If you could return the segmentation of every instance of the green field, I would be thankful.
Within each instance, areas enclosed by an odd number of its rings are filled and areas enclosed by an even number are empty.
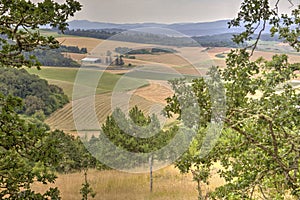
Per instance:
[[[96,90],[96,94],[100,94],[113,91],[114,90],[128,91],[134,89],[147,86],[149,82],[143,79],[123,76],[121,75],[113,74],[97,70],[91,70],[88,69],[80,71],[82,76],[81,77],[80,83],[85,88],[91,87],[89,78],[99,74],[99,81]],[[35,74],[42,78],[47,80],[51,84],[57,85],[62,88],[71,100],[73,89],[74,83],[76,79],[77,74],[79,70],[78,68],[73,68],[51,67],[42,67],[42,69],[38,70],[34,68],[28,69],[29,73]],[[81,92],[84,94],[84,91]]]

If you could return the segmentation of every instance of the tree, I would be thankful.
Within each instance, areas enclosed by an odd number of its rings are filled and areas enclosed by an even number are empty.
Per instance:
[[[17,67],[27,66],[29,67],[39,65],[39,62],[32,55],[30,59],[26,59],[22,52],[26,51],[29,52],[35,49],[45,47],[55,48],[59,47],[58,41],[52,36],[42,36],[39,31],[39,26],[48,25],[55,27],[62,31],[66,30],[68,24],[66,22],[69,16],[73,16],[75,12],[81,10],[81,5],[76,0],[67,0],[66,3],[62,4],[57,3],[51,0],[45,0],[37,4],[24,0],[3,0],[0,4],[0,33],[1,31],[0,44],[1,48],[0,53],[0,65],[4,66]]]
[[[115,65],[119,66],[123,66],[125,64],[123,59],[123,55],[119,56],[117,56],[115,61]]]
[[[117,55],[117,58],[115,60],[115,65],[120,65],[119,57]]]
[[[84,159],[82,163],[84,172],[84,183],[82,184],[82,188],[80,189],[80,193],[82,196],[82,200],[88,200],[88,198],[90,195],[93,199],[96,195],[96,193],[95,193],[90,185],[89,181],[88,183],[87,174],[88,168],[90,164],[90,161],[88,159]],[[87,154],[82,157],[86,158],[90,157],[90,154]]]
[[[55,147],[56,140],[52,140],[51,136],[44,127],[39,127],[36,124],[28,123],[21,119],[16,112],[16,109],[21,109],[22,107],[21,99],[11,96],[5,97],[0,94],[0,136],[1,140],[0,151],[0,184],[1,188],[0,195],[1,199],[40,199],[59,198],[59,192],[57,188],[51,188],[43,194],[37,193],[31,190],[31,185],[35,180],[45,184],[49,182],[53,183],[56,177],[51,170],[58,162],[60,154]]]
[[[137,167],[141,163],[147,163],[149,158],[144,156],[142,153],[150,153],[168,144],[169,140],[174,136],[175,132],[171,130],[169,131],[164,131],[160,130],[160,125],[158,120],[155,115],[149,116],[145,116],[143,112],[139,108],[135,106],[129,111],[129,115],[127,118],[125,115],[120,109],[116,109],[111,116],[107,117],[106,123],[102,125],[102,133],[98,136],[101,138],[104,136],[108,138],[114,145],[121,148],[133,153],[141,153],[140,163],[135,163],[122,162],[122,167],[126,168],[130,168]],[[119,155],[112,160],[112,167],[114,162],[118,163],[118,161],[123,159],[122,155]],[[107,152],[107,157],[114,154],[114,150]],[[101,139],[93,144],[96,147],[101,143]],[[155,159],[160,159],[162,160],[167,159],[163,154],[161,158],[156,157]],[[106,151],[107,147],[99,149],[101,150]],[[94,152],[91,145],[90,151]],[[99,148],[95,148],[98,154]],[[100,153],[105,155],[105,152]]]
[[[123,55],[121,55],[119,59],[119,65],[122,66],[125,64],[123,59]]]
[[[277,34],[282,39],[289,43],[291,47],[299,51],[299,31],[300,11],[299,7],[294,7],[291,17],[285,14],[279,15],[278,10],[279,0],[273,8],[269,0],[244,0],[237,18],[230,22],[230,26],[239,26],[242,22],[245,27],[245,32],[235,36],[234,41],[238,43],[244,43],[249,40],[254,33],[259,32],[254,45],[249,46],[250,50],[244,49],[232,50],[226,60],[227,67],[223,70],[213,66],[208,73],[209,80],[215,80],[214,84],[202,78],[194,80],[191,89],[196,95],[201,109],[199,110],[200,124],[199,133],[192,143],[190,148],[175,165],[183,172],[193,171],[195,179],[203,185],[208,184],[210,174],[215,162],[219,162],[221,166],[218,173],[227,182],[222,186],[213,191],[207,194],[213,199],[282,199],[288,197],[300,199],[300,137],[299,132],[300,122],[299,114],[300,94],[289,81],[297,76],[296,72],[300,69],[300,63],[290,63],[287,55],[275,55],[268,61],[262,58],[253,61],[251,57],[258,43],[260,36],[268,23],[272,26],[271,31],[273,35]],[[223,81],[226,100],[226,113],[222,119],[224,127],[219,138],[207,156],[201,157],[202,152],[207,145],[203,139],[208,128],[208,124],[212,118],[213,103],[210,97]],[[169,104],[166,108],[167,114],[180,113],[181,106],[177,98],[182,94],[178,93],[168,99]],[[174,91],[181,91],[176,89],[186,83],[173,84]],[[199,199],[206,198],[200,193],[204,188],[199,187]]]
[[[24,99],[24,110],[20,111],[20,114],[32,115],[39,110],[43,111],[45,115],[49,115],[69,102],[68,97],[64,93],[62,89],[57,86],[53,85],[49,85],[47,81],[38,77],[37,75],[33,75],[29,73],[24,69],[7,68],[3,67],[5,68],[0,68],[0,80],[1,84],[0,89],[0,93],[3,93],[5,96],[10,94]]]
[[[99,139],[95,138],[88,142],[88,150],[99,160],[104,161],[104,164],[116,169],[127,170],[145,167],[149,160],[150,170],[150,190],[152,190],[152,166],[154,161],[163,162],[170,159],[171,153],[167,152],[159,154],[156,151],[167,145],[174,136],[176,132],[177,128],[175,127],[170,130],[166,131],[161,130],[159,122],[155,115],[147,116],[136,106],[129,111],[128,117],[118,108],[114,111],[112,115],[107,117],[107,121],[103,124]],[[108,139],[114,146],[108,145],[104,142]],[[125,152],[123,155],[123,150],[130,153],[130,158]],[[172,150],[176,153],[176,145],[174,145]]]
[[[52,170],[58,162],[60,158],[60,154],[55,147],[58,142],[52,139],[49,133],[44,127],[33,123],[27,122],[20,118],[16,111],[21,110],[22,106],[21,99],[8,95],[5,97],[0,93],[0,136],[1,140],[0,149],[0,199],[59,199],[59,190],[56,188],[51,188],[43,194],[35,192],[31,190],[31,184],[35,181],[45,184],[54,182],[56,177]],[[39,48],[54,48],[60,45],[52,36],[42,36],[39,31],[39,26],[50,24],[50,26],[55,27],[62,31],[66,30],[68,17],[73,16],[76,11],[80,10],[81,6],[77,1],[72,0],[68,0],[63,4],[56,3],[51,0],[45,0],[36,4],[26,0],[4,0],[0,2],[0,47],[0,67],[24,67],[39,66],[39,62],[32,56],[27,60],[22,53],[25,51],[29,52]]]

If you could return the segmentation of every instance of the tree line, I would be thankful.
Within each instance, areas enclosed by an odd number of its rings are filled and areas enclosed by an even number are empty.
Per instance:
[[[47,66],[69,67],[80,67],[80,64],[65,55],[62,54],[65,53],[78,53],[83,54],[87,53],[87,49],[85,48],[81,48],[81,49],[76,46],[61,46],[60,48],[56,49],[51,49],[47,48],[45,49],[39,48],[41,49],[35,49],[34,51],[28,52],[23,53],[26,59],[31,60],[36,60],[40,65]]]
[[[152,48],[144,49],[146,48],[138,49],[133,49],[126,47],[118,47],[114,49],[116,52],[122,55],[126,55],[139,54],[147,54],[164,53],[176,53],[177,51],[173,49],[169,48]]]
[[[214,35],[194,36],[189,38],[179,37],[174,37],[154,34],[146,33],[136,33],[132,32],[128,33],[120,31],[120,32],[104,30],[83,30],[79,29],[77,30],[68,30],[66,33],[70,35],[98,38],[99,39],[108,39],[120,41],[131,42],[143,43],[150,44],[157,44],[170,46],[187,47],[201,46],[206,47],[231,47],[233,48],[244,47],[232,41],[233,36],[240,33],[227,33]],[[279,38],[279,36],[272,37],[270,33],[265,33],[260,36],[261,41],[275,41],[282,42],[283,40]],[[258,34],[253,34],[254,38],[258,36]]]
[[[1,67],[0,70],[0,93],[6,96],[11,95],[19,97],[24,100],[24,104],[22,108],[17,113],[24,114],[31,116],[36,114],[48,116],[52,113],[56,111],[57,109],[62,108],[65,104],[69,102],[68,97],[66,96],[61,88],[55,85],[48,84],[46,80],[40,78],[36,75],[29,74],[24,68],[20,70],[12,68],[5,68]]]

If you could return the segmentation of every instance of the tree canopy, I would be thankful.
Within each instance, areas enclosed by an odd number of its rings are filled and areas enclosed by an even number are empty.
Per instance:
[[[17,67],[28,66],[28,67],[35,66],[39,64],[33,55],[30,59],[26,59],[22,53],[25,51],[29,52],[39,48],[57,48],[59,45],[58,41],[52,36],[42,36],[39,31],[39,27],[45,25],[49,25],[58,29],[63,32],[67,27],[67,20],[70,16],[74,16],[74,12],[81,10],[81,5],[76,0],[66,0],[66,3],[60,4],[51,0],[47,0],[37,3],[25,0],[3,0],[0,4],[0,34],[1,32],[0,43],[1,48],[0,51],[0,64],[3,66]]]
[[[51,138],[50,134],[46,131],[45,127],[39,127],[34,124],[26,122],[19,117],[14,109],[22,107],[21,99],[11,96],[5,97],[0,94],[0,136],[1,140],[0,151],[0,184],[1,188],[0,195],[1,199],[38,199],[59,198],[59,190],[56,188],[51,188],[43,194],[35,193],[31,188],[31,184],[36,180],[43,183],[54,182],[56,177],[51,170],[58,162],[60,158],[60,154],[55,147],[56,141]]]
[[[66,30],[68,17],[73,16],[75,12],[81,9],[81,5],[77,1],[71,0],[66,0],[66,3],[59,4],[51,0],[45,0],[39,3],[34,3],[27,0],[2,0],[0,4],[0,65],[3,74],[7,73],[12,76],[2,77],[1,88],[5,95],[0,94],[0,137],[1,141],[0,148],[0,195],[1,199],[60,199],[58,188],[51,188],[44,193],[37,193],[31,189],[32,183],[36,181],[44,184],[53,183],[56,177],[53,171],[63,157],[57,146],[58,140],[52,137],[46,126],[21,119],[17,112],[24,110],[21,98],[11,96],[11,94],[20,96],[25,98],[26,108],[25,112],[39,108],[42,109],[51,105],[58,106],[52,101],[59,101],[62,106],[66,100],[60,88],[48,86],[46,82],[41,80],[34,76],[30,76],[23,71],[6,70],[5,67],[29,67],[40,65],[34,56],[26,58],[23,53],[32,51],[38,48],[54,48],[60,45],[52,36],[42,36],[39,31],[39,27],[45,25],[49,25],[57,28],[62,31]],[[53,107],[44,112],[54,111]],[[42,85],[46,87],[39,87]]]
[[[41,79],[36,75],[29,74],[25,69],[19,69],[21,70],[10,68],[0,68],[0,93],[7,95],[11,95],[19,97],[24,100],[24,108],[18,111],[20,113],[25,114],[30,116],[40,111],[47,116],[49,115],[69,102],[68,97],[64,93],[62,89],[55,85],[51,85],[45,80]]]
[[[176,128],[166,131],[161,130],[159,122],[155,115],[147,116],[136,106],[129,111],[128,118],[121,109],[117,108],[112,115],[107,117],[106,121],[103,125],[99,137],[95,137],[86,144],[89,151],[98,159],[105,157],[106,164],[111,167],[114,167],[118,169],[129,169],[137,167],[141,167],[141,165],[147,163],[149,158],[148,153],[150,154],[163,147],[166,146],[176,133]],[[123,154],[118,154],[117,148],[119,148],[129,152],[139,154],[137,160],[126,160]],[[170,153],[166,152],[163,156],[163,154],[157,156],[153,153],[154,159],[163,161],[169,159]],[[103,142],[106,138],[114,144],[114,147],[105,146]],[[174,147],[174,152],[176,151]]]
[[[178,161],[176,165],[182,172],[192,171],[195,179],[200,183],[199,194],[199,199],[204,199],[201,186],[209,183],[210,174],[217,161],[220,166],[217,173],[226,181],[224,185],[216,188],[217,189],[206,194],[212,199],[284,199],[288,197],[296,199],[300,199],[300,134],[299,130],[300,124],[300,92],[291,84],[291,80],[297,77],[297,73],[300,69],[300,63],[290,63],[288,56],[284,54],[274,55],[271,60],[266,60],[262,57],[254,61],[252,57],[260,36],[264,30],[267,23],[272,25],[271,34],[276,34],[296,50],[299,51],[299,38],[300,32],[299,27],[300,7],[294,6],[291,15],[286,14],[280,15],[278,11],[279,0],[273,7],[270,0],[244,0],[237,18],[230,22],[230,26],[245,26],[245,32],[235,36],[234,41],[238,43],[243,43],[248,40],[258,31],[257,42],[247,48],[232,50],[228,55],[225,68],[212,67],[208,73],[208,78],[219,77],[215,83],[209,86],[203,77],[194,81],[191,88],[197,96],[201,113],[199,113],[200,121],[199,133],[188,151]],[[226,114],[223,118],[224,127],[215,145],[211,145],[211,150],[207,156],[201,158],[201,153],[207,144],[203,139],[207,131],[207,125],[212,119],[212,103],[211,96],[220,83],[224,85],[224,97],[226,97]],[[181,96],[179,87],[186,83],[173,84],[174,90],[179,92],[172,97],[168,99],[169,105],[165,108],[168,114],[176,113],[180,114],[181,105],[178,101],[178,96]]]

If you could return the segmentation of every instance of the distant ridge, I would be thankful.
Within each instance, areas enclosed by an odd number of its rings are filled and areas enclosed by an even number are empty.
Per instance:
[[[191,36],[215,35],[219,34],[230,33],[242,32],[244,30],[240,27],[228,29],[228,24],[229,20],[221,20],[212,22],[190,23],[176,23],[172,24],[150,23],[131,23],[121,24],[113,23],[97,22],[93,22],[86,20],[74,20],[69,22],[69,29],[82,29],[87,30],[94,29],[98,30],[99,29],[120,29],[127,30],[141,28],[148,28],[153,27],[171,29],[179,32],[186,35]]]

